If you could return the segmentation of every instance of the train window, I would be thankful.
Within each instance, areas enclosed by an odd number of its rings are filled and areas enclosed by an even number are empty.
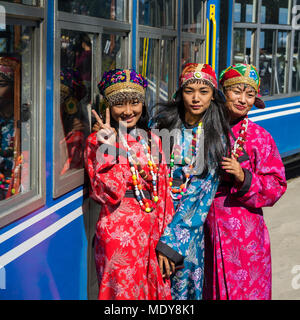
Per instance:
[[[1,104],[0,115],[0,201],[14,197],[19,194],[28,192],[31,188],[32,149],[30,137],[32,133],[33,117],[33,112],[31,103],[32,99],[32,42],[33,32],[32,28],[10,25],[12,26],[6,26],[6,30],[0,32],[0,100]]]
[[[53,173],[54,177],[53,190],[53,197],[56,198],[74,189],[85,185],[84,172],[84,153],[85,141],[91,131],[94,120],[91,115],[91,109],[101,112],[100,96],[97,87],[103,73],[109,69],[122,67],[126,68],[128,64],[128,35],[131,26],[127,23],[128,0],[108,1],[97,0],[85,1],[74,0],[70,1],[58,1],[57,28],[60,37],[56,37],[54,70],[55,78],[54,146],[53,151]],[[103,18],[112,20],[104,20]]]
[[[154,111],[153,107],[157,101],[157,91],[158,81],[159,75],[158,77],[159,57],[158,58],[159,50],[159,40],[155,39],[144,38],[140,38],[140,58],[139,71],[143,76],[147,78],[149,84],[146,93],[146,104],[149,109],[150,116],[153,116],[155,111]]]
[[[294,0],[260,1],[244,1],[236,0],[234,5],[233,26],[232,51],[232,63],[236,63],[240,62],[251,63],[258,67],[261,78],[261,94],[264,96],[274,96],[290,94],[296,92],[300,89],[297,84],[298,56],[298,32],[291,23],[292,19],[293,5],[299,2]],[[252,18],[258,11],[259,15],[256,19],[250,19],[250,7],[246,9],[251,4],[253,5]]]
[[[182,51],[181,66],[183,66],[187,63],[192,62],[193,59],[192,54],[192,49],[193,45],[192,42],[188,41],[182,41]]]
[[[287,64],[288,61],[287,48],[289,36],[288,38],[288,32],[281,31],[277,31],[277,47],[275,64],[274,69],[274,79],[275,83],[274,90],[275,94],[280,94],[287,93],[287,84],[288,78],[287,69],[288,71]]]
[[[288,59],[287,54],[287,45],[288,33],[281,31],[266,30],[262,30],[260,36],[260,48],[259,67],[259,71],[261,78],[261,95],[267,95],[280,94],[287,93],[287,82],[288,78],[287,69],[287,63]]]
[[[59,139],[58,155],[55,155],[55,166],[59,173],[60,177],[67,175],[76,170],[82,169],[84,164],[83,160],[84,142],[90,131],[89,116],[89,104],[91,100],[92,55],[92,46],[93,36],[87,33],[67,30],[61,30],[60,60],[60,121],[61,125],[56,128]]]
[[[148,26],[159,27],[174,29],[175,27],[175,0],[160,0],[156,1],[148,0],[139,0],[139,24]]]
[[[39,23],[43,18],[43,10],[36,10],[24,6],[26,17],[21,16],[22,8],[19,4],[40,5],[35,1],[9,1],[12,3],[1,2],[5,10],[5,23],[0,26],[0,155],[0,227],[9,223],[42,206],[45,200],[43,196],[45,172],[43,162],[43,155],[45,151],[43,144],[44,136],[43,132],[44,124],[41,120],[40,114],[43,97],[42,89],[45,79],[43,75],[40,57],[44,54],[44,47],[40,40],[41,31]]]
[[[199,33],[203,33],[203,21],[205,21],[204,17],[206,1],[190,0],[183,0],[182,5],[182,21],[183,19],[182,27],[182,31],[185,32]]]
[[[161,45],[160,64],[162,69],[161,72],[161,76],[159,90],[159,100],[162,101],[167,101],[172,94],[173,92],[173,88],[174,86],[172,72],[173,74],[173,67],[174,63],[173,59],[174,45],[174,41],[165,39],[161,39]]]
[[[4,0],[5,2],[9,2],[19,4],[35,6],[39,6],[43,4],[43,0]]]
[[[275,32],[272,30],[263,30],[260,34],[260,44],[259,67],[259,72],[261,79],[261,83],[260,92],[263,96],[267,95],[271,95],[273,92],[272,87],[273,69],[272,71],[273,65],[272,63],[273,59],[273,43],[275,43]]]
[[[289,4],[290,0],[275,0],[277,1],[262,0],[261,11],[261,23],[266,24],[290,24],[290,13]]]
[[[193,41],[182,41],[182,47],[181,64],[181,68],[187,63],[194,63],[192,62],[200,63],[204,61],[204,56],[203,52],[204,46],[204,41],[200,40],[195,40]]]
[[[233,62],[234,64],[239,63],[248,63],[254,64],[254,58],[253,56],[255,51],[253,50],[255,41],[254,42],[255,37],[255,33],[253,30],[245,29],[234,29],[234,34],[233,38],[234,43]]]
[[[237,22],[247,22],[249,23],[256,22],[256,9],[257,5],[256,4],[257,0],[237,0],[235,1],[234,14],[234,21]]]
[[[294,44],[293,60],[292,73],[292,91],[295,92],[299,92],[300,90],[300,31],[296,31],[295,33]]]
[[[126,38],[120,35],[114,34],[108,34],[104,33],[103,35],[102,33],[102,73],[109,70],[117,68],[124,68],[126,67],[126,63],[124,58],[125,56],[124,52],[126,47]]]
[[[119,1],[111,0],[88,0],[90,1],[82,0],[58,0],[58,10],[70,13],[90,16],[120,21],[128,21],[128,0],[117,0]]]

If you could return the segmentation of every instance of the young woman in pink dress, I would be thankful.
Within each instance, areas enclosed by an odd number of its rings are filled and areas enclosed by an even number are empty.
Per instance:
[[[252,300],[260,300],[271,299],[272,276],[270,242],[268,231],[264,220],[262,208],[266,206],[273,206],[284,193],[287,187],[285,176],[285,170],[276,145],[271,135],[265,129],[248,119],[248,113],[253,105],[260,108],[264,108],[264,102],[256,96],[259,91],[260,79],[254,65],[238,64],[225,69],[220,76],[220,83],[226,98],[226,105],[231,115],[231,154],[223,159],[222,166],[224,174],[206,220],[205,267],[205,280],[204,295],[205,299]]]

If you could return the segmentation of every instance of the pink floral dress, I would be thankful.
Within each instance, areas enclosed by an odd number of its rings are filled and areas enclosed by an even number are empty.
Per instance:
[[[250,300],[260,300],[271,299],[271,261],[270,240],[267,228],[264,221],[262,207],[267,206],[273,206],[284,193],[287,187],[284,167],[274,140],[266,130],[249,120],[246,140],[243,153],[238,159],[245,173],[245,180],[242,186],[234,185],[233,176],[225,173],[209,212],[206,220],[205,265],[205,275],[204,298],[209,299]],[[232,146],[238,136],[243,118],[232,126],[233,137],[231,139]]]

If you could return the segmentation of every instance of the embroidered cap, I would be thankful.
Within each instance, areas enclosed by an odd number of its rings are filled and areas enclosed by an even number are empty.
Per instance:
[[[249,85],[259,94],[260,81],[260,77],[257,70],[253,65],[247,64],[237,64],[229,67],[221,72],[219,79],[220,85],[224,88],[234,85],[239,84],[245,84]],[[259,108],[265,108],[265,103],[259,98],[257,96],[254,105]]]
[[[124,101],[128,101],[137,100],[140,102],[144,102],[145,98],[145,90],[148,85],[147,81],[141,74],[137,74],[135,70],[131,69],[115,69],[104,73],[102,79],[98,84],[98,88],[100,92],[104,97],[110,106],[116,105],[118,103]]]
[[[189,80],[204,80],[209,82],[214,88],[218,89],[218,85],[215,71],[213,70],[211,66],[207,64],[189,63],[187,64],[186,64],[183,70],[179,79],[179,83],[180,87],[184,86]]]

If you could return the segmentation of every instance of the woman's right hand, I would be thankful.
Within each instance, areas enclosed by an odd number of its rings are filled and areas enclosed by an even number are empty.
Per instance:
[[[96,124],[98,128],[100,129],[97,133],[97,139],[100,143],[114,145],[116,141],[116,131],[112,126],[111,128],[110,119],[110,112],[109,108],[106,108],[106,118],[104,123],[95,110],[92,110],[92,112],[95,117],[97,122],[94,126],[94,128]]]
[[[160,270],[163,278],[169,279],[171,275],[175,273],[175,264],[172,260],[168,259],[165,255],[160,252],[158,252],[158,261]]]

